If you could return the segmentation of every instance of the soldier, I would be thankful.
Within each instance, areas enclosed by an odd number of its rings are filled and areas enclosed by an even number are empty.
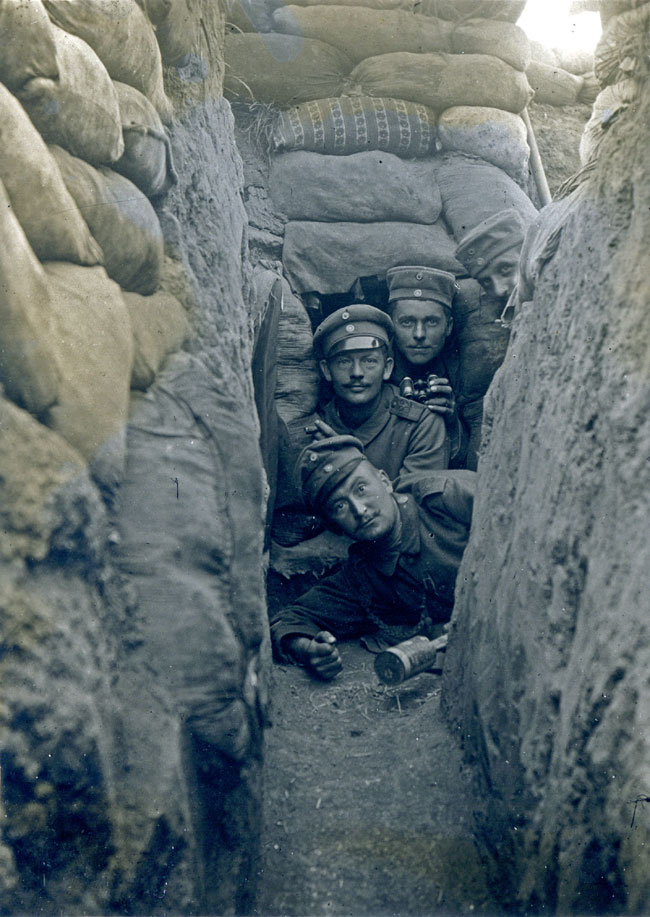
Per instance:
[[[363,453],[362,443],[353,436],[343,435],[320,440],[303,449],[298,462],[303,498],[309,508],[355,541],[341,570],[323,580],[292,605],[272,616],[271,633],[277,658],[304,666],[313,674],[325,679],[334,678],[342,668],[336,640],[375,634],[386,644],[399,642],[417,633],[432,634],[432,626],[450,620],[457,572],[470,531],[475,472],[442,470],[411,476],[407,484],[394,489],[387,472],[375,468]]]
[[[466,268],[469,274],[477,280],[488,294],[501,302],[504,308],[517,283],[520,255],[527,227],[518,212],[513,210],[504,210],[483,221],[463,237],[456,250],[456,257]]]
[[[388,306],[394,328],[394,367],[390,380],[399,386],[407,378],[400,390],[405,394],[417,395],[431,411],[438,413],[445,419],[450,444],[450,458],[455,459],[461,450],[462,430],[457,411],[456,395],[459,378],[459,359],[457,349],[449,346],[453,326],[452,303],[457,286],[454,275],[448,272],[424,266],[400,266],[389,269],[386,276],[389,291]]]
[[[399,390],[388,382],[393,369],[393,359],[390,352],[393,324],[387,313],[366,304],[352,304],[333,313],[320,324],[314,335],[314,351],[320,359],[321,373],[333,386],[334,396],[319,413],[326,426],[318,428],[338,434],[352,434],[361,441],[369,460],[378,468],[383,469],[391,480],[418,472],[446,468],[449,460],[449,447],[443,418],[416,402],[400,396]]]

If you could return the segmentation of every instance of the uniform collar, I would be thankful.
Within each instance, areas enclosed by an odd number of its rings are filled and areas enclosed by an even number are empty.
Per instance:
[[[328,403],[323,412],[325,421],[331,425],[337,432],[353,434],[366,446],[383,430],[390,418],[390,405],[396,393],[388,383],[384,383],[374,412],[363,424],[353,429],[347,427],[341,419],[335,397]]]

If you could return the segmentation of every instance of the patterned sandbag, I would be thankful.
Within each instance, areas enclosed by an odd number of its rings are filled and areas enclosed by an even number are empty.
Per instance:
[[[341,93],[345,78],[352,68],[352,62],[339,50],[321,41],[276,33],[261,34],[251,33],[238,34],[232,33],[225,37],[225,61],[224,96],[230,101],[275,103],[283,108]]]
[[[26,81],[34,77],[57,78],[59,72],[56,54],[56,48],[51,24],[41,0],[0,0],[0,81],[13,90],[20,88]]]
[[[164,91],[161,58],[153,27],[134,0],[114,0],[99,3],[95,0],[43,0],[51,19],[64,30],[82,39],[93,49],[104,65],[112,79],[131,85],[147,96],[163,119],[168,120],[171,116],[171,105]]]
[[[390,152],[406,158],[426,157],[436,151],[436,114],[424,105],[397,99],[365,96],[351,96],[336,98],[324,98],[291,108],[280,114],[273,132],[272,143],[275,152],[303,150],[333,155],[345,155],[370,150]]]
[[[114,85],[118,99],[125,149],[124,153],[112,168],[130,180],[150,198],[166,192],[177,182],[177,174],[173,166],[171,146],[160,118],[153,106],[145,96],[133,87],[115,81]]]
[[[523,121],[519,115],[493,108],[461,106],[449,109],[441,115],[438,124],[438,131],[440,144],[444,150],[461,152],[479,157],[502,169],[516,181],[521,184],[527,180],[530,151],[527,141],[527,132]]]
[[[455,245],[441,221],[431,225],[401,222],[361,223],[340,222],[336,223],[294,221],[287,224],[284,237],[283,260],[285,272],[295,290],[300,293],[314,291],[324,294],[347,292],[358,277],[384,275],[390,267],[401,264],[421,264],[460,274],[465,271],[455,258]]]
[[[37,256],[42,260],[64,260],[90,265],[102,263],[103,255],[100,246],[92,237],[88,228],[64,182],[57,164],[48,148],[17,99],[4,86],[0,84],[0,177],[6,189],[13,211]]]
[[[434,223],[440,215],[442,205],[431,161],[406,161],[394,155],[380,151],[362,152],[343,157],[298,151],[274,157],[271,164],[269,187],[273,199],[279,210],[291,220],[378,222],[383,220]]]
[[[147,295],[155,292],[159,283],[164,256],[162,231],[156,213],[145,195],[124,177],[107,168],[96,168],[56,147],[51,147],[68,189],[95,238],[103,248],[106,271],[123,289]]]
[[[355,67],[350,76],[350,83],[364,94],[400,98],[423,104],[437,111],[460,105],[483,106],[494,107],[519,114],[532,98],[532,92],[524,73],[515,69],[498,58],[489,55],[432,53],[418,54],[400,52],[368,58]]]
[[[518,19],[525,7],[527,0],[415,0],[415,12],[438,17],[452,21],[456,21],[474,18],[493,19],[514,22]]]
[[[436,175],[443,202],[443,214],[457,241],[482,221],[504,209],[515,209],[527,223],[536,218],[537,210],[524,192],[507,174],[491,164],[467,158],[459,154],[448,154],[436,162]]]
[[[117,95],[106,69],[96,54],[84,41],[53,26],[60,76],[56,79],[37,77],[29,81],[16,93],[45,142],[58,144],[73,154],[95,164],[108,164],[119,159],[124,150]]]

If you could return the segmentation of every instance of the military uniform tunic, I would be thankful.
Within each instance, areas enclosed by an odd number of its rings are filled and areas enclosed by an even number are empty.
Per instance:
[[[439,622],[449,620],[452,610],[456,575],[469,535],[476,473],[465,470],[445,470],[411,478],[395,495],[400,514],[401,534],[396,547],[388,537],[377,542],[356,542],[351,546],[348,559],[340,571],[324,579],[292,605],[277,612],[271,620],[271,632],[276,654],[282,659],[287,659],[281,644],[284,638],[290,636],[314,637],[320,630],[330,631],[337,639],[348,639],[377,632],[383,624],[393,627],[403,625],[419,630],[426,621]]]
[[[350,434],[361,440],[367,458],[376,468],[385,470],[391,480],[404,479],[430,471],[447,468],[449,460],[449,447],[444,420],[418,403],[402,397],[395,386],[385,382],[382,388],[376,409],[368,420],[353,429],[346,426],[341,417],[335,399],[329,402],[321,413],[322,419],[334,429],[337,434]]]

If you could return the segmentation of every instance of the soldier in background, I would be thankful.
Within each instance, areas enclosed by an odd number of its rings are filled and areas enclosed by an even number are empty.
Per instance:
[[[527,228],[519,213],[513,210],[504,210],[483,221],[463,237],[456,250],[456,257],[466,268],[469,274],[479,282],[487,294],[501,302],[504,309],[517,284],[519,269],[520,254]]]

